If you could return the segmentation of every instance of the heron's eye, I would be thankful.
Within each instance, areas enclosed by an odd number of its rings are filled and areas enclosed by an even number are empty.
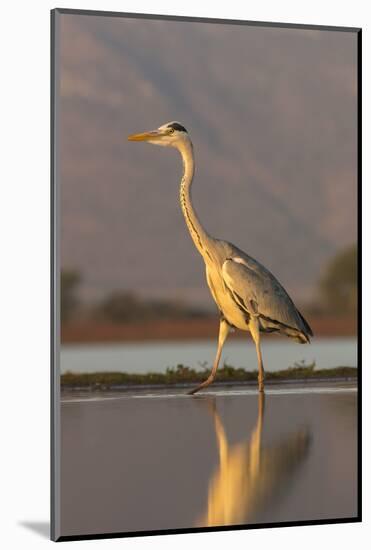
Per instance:
[[[168,132],[170,135],[174,133],[175,130],[172,128],[170,128]]]

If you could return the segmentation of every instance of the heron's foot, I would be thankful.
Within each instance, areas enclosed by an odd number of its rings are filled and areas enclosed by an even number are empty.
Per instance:
[[[186,395],[193,395],[198,392],[201,388],[199,385],[198,387],[194,388],[186,393]]]
[[[200,391],[200,390],[208,385],[209,385],[209,383],[205,383],[208,381],[204,382],[198,386],[187,392],[187,395],[193,395]]]
[[[202,389],[205,388],[211,384],[214,378],[215,377],[210,377],[195,388],[187,392],[187,395],[193,395]]]

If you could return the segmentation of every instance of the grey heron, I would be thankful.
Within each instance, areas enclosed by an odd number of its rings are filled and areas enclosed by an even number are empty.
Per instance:
[[[260,392],[264,392],[264,370],[260,342],[260,333],[279,333],[290,337],[300,343],[307,343],[313,335],[312,330],[283,287],[268,269],[234,245],[226,241],[217,239],[209,235],[201,223],[193,206],[191,195],[191,188],[194,176],[195,166],[192,142],[185,127],[177,121],[171,121],[152,131],[130,135],[128,141],[144,141],[151,144],[176,148],[180,153],[183,164],[183,173],[180,185],[180,204],[189,232],[196,247],[205,262],[207,284],[220,312],[220,320],[217,352],[210,374],[207,379],[188,393],[193,394],[206,387],[214,380],[220,360],[222,349],[231,327],[250,332],[255,344],[258,362],[258,383]]]

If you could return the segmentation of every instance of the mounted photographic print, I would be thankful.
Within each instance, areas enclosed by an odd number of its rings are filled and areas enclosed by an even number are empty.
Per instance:
[[[56,9],[52,11],[52,505],[52,540],[62,540],[360,521],[360,326],[359,242],[360,204],[360,87],[361,29]]]

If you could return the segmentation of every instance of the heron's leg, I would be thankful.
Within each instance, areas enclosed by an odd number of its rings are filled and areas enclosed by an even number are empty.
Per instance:
[[[253,339],[255,343],[258,360],[259,373],[258,374],[259,391],[264,393],[264,370],[261,351],[260,343],[259,320],[255,317],[251,317],[249,324],[250,331]]]
[[[221,319],[220,322],[218,344],[217,352],[211,372],[208,378],[198,386],[192,390],[186,393],[192,395],[211,384],[215,377],[216,373],[219,363],[222,351],[223,346],[227,337],[230,328],[227,322],[223,319]]]

